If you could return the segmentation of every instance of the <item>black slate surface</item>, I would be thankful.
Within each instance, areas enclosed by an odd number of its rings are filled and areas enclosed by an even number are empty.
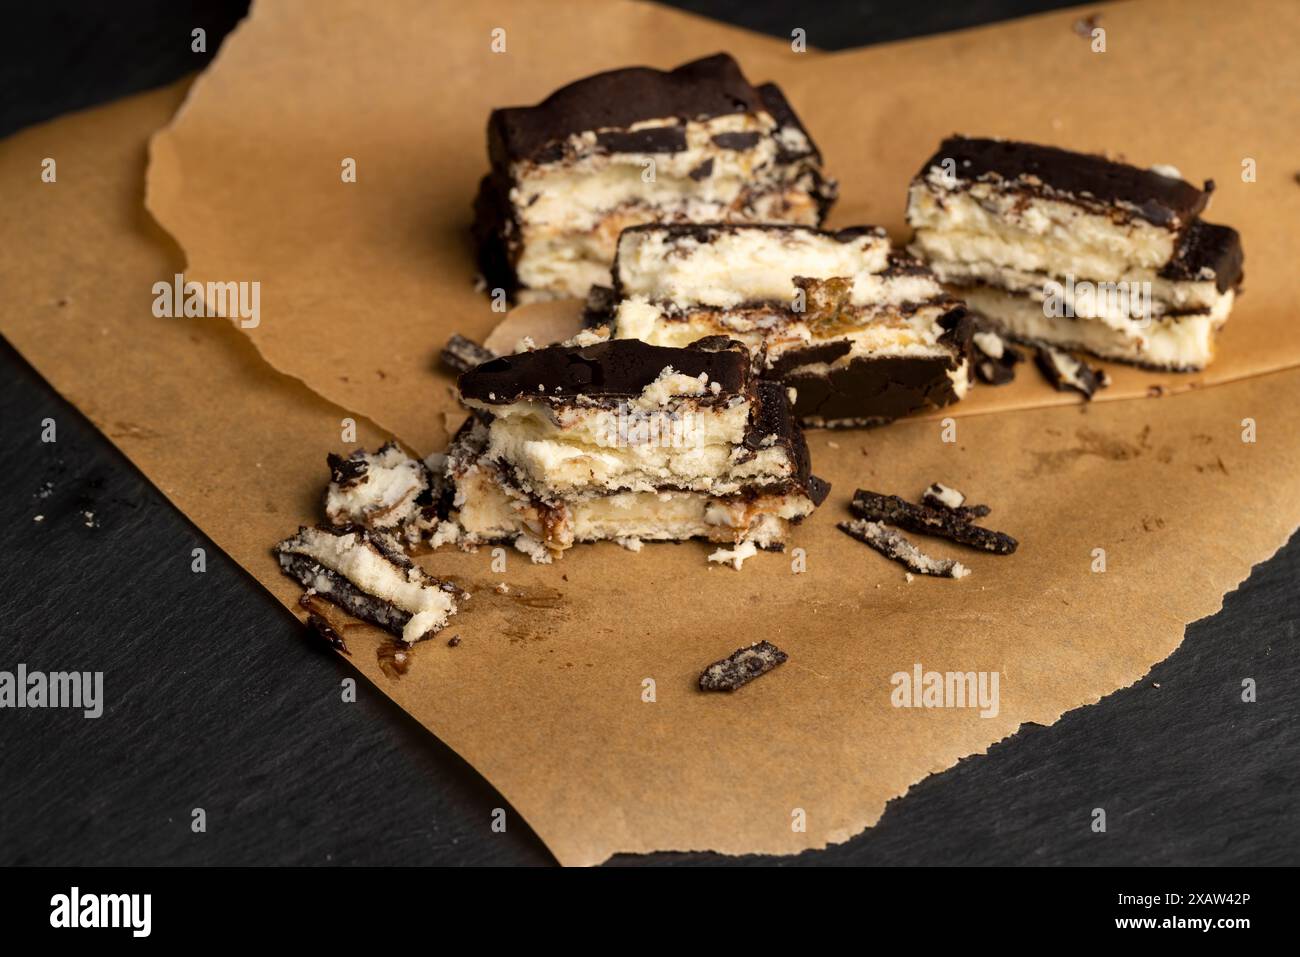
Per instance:
[[[0,507],[0,669],[104,670],[106,711],[94,721],[69,711],[0,710],[0,864],[545,864],[553,859],[513,812],[504,834],[489,825],[502,800],[472,769],[362,681],[355,704],[340,700],[348,666],[308,641],[296,623],[174,509],[5,343],[0,348],[0,452],[10,488]],[[742,864],[1263,864],[1300,862],[1300,785],[1296,642],[1300,542],[1293,541],[1226,599],[1223,612],[1190,627],[1184,645],[1145,680],[1048,728],[1032,727],[918,786],[889,807],[880,825],[845,845],[792,858],[742,858]],[[7,12],[0,40],[0,132],[172,80],[205,61],[188,49],[191,27],[207,27],[210,53],[243,8],[235,2],[139,0],[120,4],[45,3]],[[1063,4],[1026,2],[789,4],[719,1],[674,4],[783,36],[801,25],[812,44],[835,48],[936,31]],[[662,853],[653,863],[726,863],[736,859]],[[1107,834],[1093,834],[1089,815],[1096,806],[1107,809]],[[194,547],[207,548],[207,572],[190,571]],[[1257,682],[1259,702],[1241,702],[1241,681]],[[57,422],[57,443],[39,441],[45,418]],[[190,830],[193,809],[207,812],[206,833]]]

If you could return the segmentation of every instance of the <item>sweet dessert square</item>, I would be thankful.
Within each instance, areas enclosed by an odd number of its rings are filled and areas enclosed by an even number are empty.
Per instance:
[[[944,141],[910,184],[907,219],[916,232],[910,248],[973,311],[1013,338],[1086,351],[1107,358],[1168,370],[1201,370],[1213,359],[1216,334],[1228,318],[1243,277],[1243,253],[1239,235],[1232,228],[1206,222],[1200,217],[1209,204],[1214,183],[1197,188],[1170,167],[1143,169],[1103,157],[1027,143],[955,136]]]
[[[718,54],[666,71],[637,67],[601,73],[565,86],[536,105],[493,110],[487,127],[491,172],[483,179],[476,203],[475,235],[481,271],[489,288],[504,288],[516,302],[586,296],[592,285],[607,285],[619,233],[629,226],[658,221],[697,222],[727,221],[820,224],[836,195],[835,183],[824,176],[819,151],[778,88],[771,84],[752,86],[730,55]]]
[[[779,550],[794,526],[823,501],[829,487],[811,474],[806,443],[792,416],[784,388],[753,375],[748,352],[740,342],[713,337],[684,348],[659,347],[634,340],[608,340],[584,346],[560,345],[499,357],[461,376],[461,401],[474,412],[449,450],[447,470],[455,489],[451,512],[464,546],[508,540],[538,561],[549,561],[576,542],[611,540],[636,548],[640,542],[700,538],[719,543]]]

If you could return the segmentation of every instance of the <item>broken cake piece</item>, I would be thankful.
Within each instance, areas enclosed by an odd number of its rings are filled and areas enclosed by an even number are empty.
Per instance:
[[[958,561],[951,559],[935,559],[921,551],[916,545],[900,533],[879,522],[859,518],[840,522],[836,525],[840,530],[868,545],[886,557],[902,565],[913,573],[932,576],[959,579],[970,574],[970,570]]]
[[[787,661],[789,655],[765,640],[737,650],[727,657],[708,666],[699,678],[699,688],[703,691],[734,691]]]
[[[1035,363],[1052,386],[1059,391],[1073,390],[1083,395],[1089,401],[1098,390],[1110,384],[1109,376],[1103,371],[1092,368],[1080,359],[1068,353],[1045,344],[1039,344],[1035,350]]]
[[[681,349],[654,346],[635,340],[608,340],[585,346],[561,345],[500,357],[461,376],[461,401],[475,413],[454,440],[448,459],[448,474],[455,487],[450,517],[460,525],[462,546],[509,540],[537,561],[549,561],[576,542],[704,539],[726,545],[781,549],[790,529],[824,500],[829,486],[811,474],[806,443],[792,416],[783,386],[754,377],[746,348],[739,342],[714,337]]]
[[[327,526],[301,527],[297,534],[277,544],[273,550],[284,572],[314,594],[322,596],[358,618],[381,626],[409,644],[440,630],[456,611],[456,587],[433,577],[414,564],[393,537],[355,525]]]
[[[415,542],[436,525],[437,500],[441,494],[441,481],[425,463],[408,455],[392,441],[372,453],[359,448],[346,457],[332,453],[327,456],[331,477],[325,495],[324,508],[327,521],[333,525],[355,524],[394,535],[408,542]]]
[[[732,57],[719,53],[666,72],[641,66],[601,73],[564,86],[537,105],[493,110],[487,127],[491,172],[483,179],[475,206],[475,233],[481,271],[489,288],[503,288],[516,301],[585,297],[592,285],[607,285],[617,237],[625,227],[654,221],[820,223],[836,194],[835,184],[823,175],[820,153],[776,85],[751,86]]]
[[[1231,228],[1202,221],[1214,183],[1198,189],[1169,167],[1143,169],[1097,156],[1020,142],[954,136],[944,141],[911,182],[906,218],[915,231],[911,252],[927,261],[940,280],[978,314],[1015,339],[1042,341],[1063,349],[1081,349],[1099,356],[1169,370],[1199,370],[1213,359],[1215,335],[1228,317],[1242,281],[1243,254],[1239,235]]]
[[[613,273],[612,336],[679,347],[706,336],[726,336],[747,344],[760,374],[794,389],[794,413],[805,426],[864,426],[886,422],[923,408],[946,405],[963,397],[969,385],[970,326],[963,304],[945,292],[923,263],[892,252],[888,236],[878,227],[857,227],[833,233],[802,226],[653,224],[626,230],[620,238]]]

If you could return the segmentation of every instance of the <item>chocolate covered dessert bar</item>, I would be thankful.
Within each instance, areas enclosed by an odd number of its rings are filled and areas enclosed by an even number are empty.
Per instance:
[[[461,401],[474,412],[448,451],[448,474],[455,487],[451,517],[459,526],[462,546],[509,540],[537,561],[549,561],[576,542],[612,540],[636,549],[641,541],[698,539],[779,550],[791,526],[806,517],[826,496],[828,486],[811,474],[806,443],[792,417],[784,387],[753,376],[748,352],[740,342],[713,337],[684,348],[667,348],[630,340],[608,340],[585,346],[559,345],[497,358],[460,377]]]
[[[1013,338],[1092,352],[1103,357],[1171,370],[1201,369],[1213,359],[1215,334],[1228,317],[1242,280],[1243,254],[1239,235],[1231,228],[1202,221],[1214,184],[1197,189],[1170,167],[1143,169],[1097,156],[1026,143],[957,137],[945,140],[912,181],[906,217],[916,232],[910,251],[927,261],[939,279],[978,313]]]
[[[483,179],[475,206],[475,234],[481,271],[489,287],[503,288],[517,301],[585,296],[592,285],[607,285],[618,234],[626,227],[654,221],[710,222],[719,221],[819,224],[836,195],[836,184],[823,176],[819,151],[778,88],[771,84],[752,87],[730,55],[718,54],[667,71],[638,67],[602,73],[565,86],[537,105],[493,110],[487,127],[491,172]]]
[[[610,323],[612,335],[678,348],[704,336],[725,335],[747,344],[760,374],[793,388],[795,416],[809,426],[858,426],[886,422],[922,408],[945,405],[962,397],[969,386],[969,325],[963,305],[946,292],[922,263],[894,252],[883,229],[860,227],[831,232],[800,226],[711,224],[707,225],[655,224],[628,229],[621,237],[612,273],[614,306]]]

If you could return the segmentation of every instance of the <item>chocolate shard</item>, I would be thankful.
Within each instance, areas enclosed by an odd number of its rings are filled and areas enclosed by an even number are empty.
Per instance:
[[[1092,368],[1080,359],[1064,351],[1045,344],[1036,345],[1035,362],[1039,369],[1057,391],[1074,390],[1090,400],[1098,390],[1109,385],[1109,377],[1104,371]]]
[[[723,691],[732,692],[775,668],[788,660],[788,655],[769,642],[764,640],[747,647],[740,648],[727,657],[711,664],[704,670],[699,679],[699,688],[703,691]]]
[[[1220,293],[1237,288],[1243,280],[1244,253],[1239,232],[1231,227],[1208,223],[1198,219],[1190,224],[1180,237],[1172,258],[1160,271],[1160,277],[1177,281],[1205,281],[1212,276]]]
[[[998,332],[986,327],[978,327],[971,336],[975,357],[975,371],[980,380],[988,384],[1001,385],[1011,382],[1015,377],[1015,366],[1023,360],[1023,355],[1009,344]]]
[[[970,574],[970,570],[958,561],[951,559],[936,559],[926,554],[903,535],[879,522],[862,519],[854,519],[838,523],[837,527],[845,533],[871,547],[886,557],[904,566],[909,572],[936,577],[959,579]]]
[[[881,522],[911,531],[945,538],[971,547],[998,554],[1011,554],[1017,550],[1018,541],[1007,534],[978,526],[963,520],[949,510],[911,503],[897,496],[860,489],[854,492],[851,508],[856,516],[874,522]]]
[[[306,625],[309,632],[327,643],[335,650],[343,654],[352,656],[344,640],[325,617],[315,612],[310,612],[306,621]]]
[[[470,339],[459,334],[454,334],[440,352],[441,363],[455,373],[463,373],[495,358],[494,353]]]
[[[987,516],[991,510],[987,505],[965,506],[966,496],[958,490],[935,481],[926,489],[922,496],[922,504],[933,508],[946,510],[965,521],[971,521],[976,518]]]

